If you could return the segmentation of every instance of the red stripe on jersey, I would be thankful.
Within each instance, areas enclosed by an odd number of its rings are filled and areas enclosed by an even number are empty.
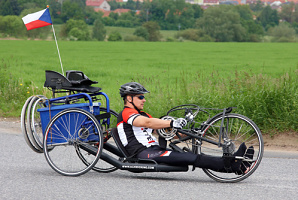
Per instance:
[[[122,121],[118,123],[117,126],[118,126],[124,122]]]
[[[130,108],[125,108],[122,113],[123,120],[126,124],[128,120],[131,116],[132,116],[136,114],[139,114],[137,110]]]
[[[169,151],[164,151],[166,152],[159,156],[161,157],[167,154],[168,152]]]
[[[149,114],[142,111],[140,113],[135,109],[127,107],[125,107],[125,108],[122,112],[122,114],[123,122],[127,123],[127,122],[131,116],[140,114],[144,116],[149,116],[147,117],[151,118],[153,117]]]
[[[156,141],[154,140],[150,141],[147,143],[152,143]]]

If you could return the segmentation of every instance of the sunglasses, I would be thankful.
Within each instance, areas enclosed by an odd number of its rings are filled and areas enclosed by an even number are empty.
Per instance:
[[[137,98],[141,100],[145,99],[145,96],[144,95],[140,95],[135,97],[137,97]]]

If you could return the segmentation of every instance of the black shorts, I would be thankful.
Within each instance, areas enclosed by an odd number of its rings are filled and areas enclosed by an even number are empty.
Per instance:
[[[193,153],[189,152],[185,152],[181,153],[182,152],[176,152],[169,149],[165,149],[159,146],[155,145],[148,148],[144,150],[137,154],[137,158],[154,160],[159,163],[163,163],[171,165],[176,165],[183,166],[192,165],[194,164],[196,159],[197,159],[197,155]]]

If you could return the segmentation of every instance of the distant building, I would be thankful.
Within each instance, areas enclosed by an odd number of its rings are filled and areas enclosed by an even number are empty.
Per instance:
[[[98,11],[102,9],[102,10],[106,11],[110,11],[110,7],[111,7],[106,0],[86,0],[86,6],[90,6],[94,8],[95,11]]]
[[[119,14],[117,15],[122,15],[120,14],[125,13],[132,11],[129,9],[124,9],[121,8],[117,9],[112,12],[117,13]]]
[[[219,0],[203,0],[203,5],[219,5]]]
[[[221,1],[220,4],[234,5],[238,5],[240,3],[237,1]]]

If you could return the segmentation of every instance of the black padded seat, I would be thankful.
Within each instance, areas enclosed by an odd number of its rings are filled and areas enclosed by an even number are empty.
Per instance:
[[[120,139],[117,128],[112,128],[111,132],[112,134],[112,136],[116,144],[122,153],[126,158],[129,158],[130,157],[128,152],[127,152]]]
[[[93,81],[88,78],[82,71],[70,70],[68,71],[66,71],[66,78],[74,85],[90,85],[99,83],[97,81]]]
[[[76,71],[68,71],[67,75],[72,79],[70,80],[61,74],[57,72],[49,70],[46,70],[46,80],[44,84],[44,87],[49,87],[55,90],[58,89],[62,89],[72,91],[82,92],[91,93],[95,93],[101,90],[101,88],[92,86],[90,85],[98,82],[94,81],[91,81],[87,76],[82,73],[84,72]]]

